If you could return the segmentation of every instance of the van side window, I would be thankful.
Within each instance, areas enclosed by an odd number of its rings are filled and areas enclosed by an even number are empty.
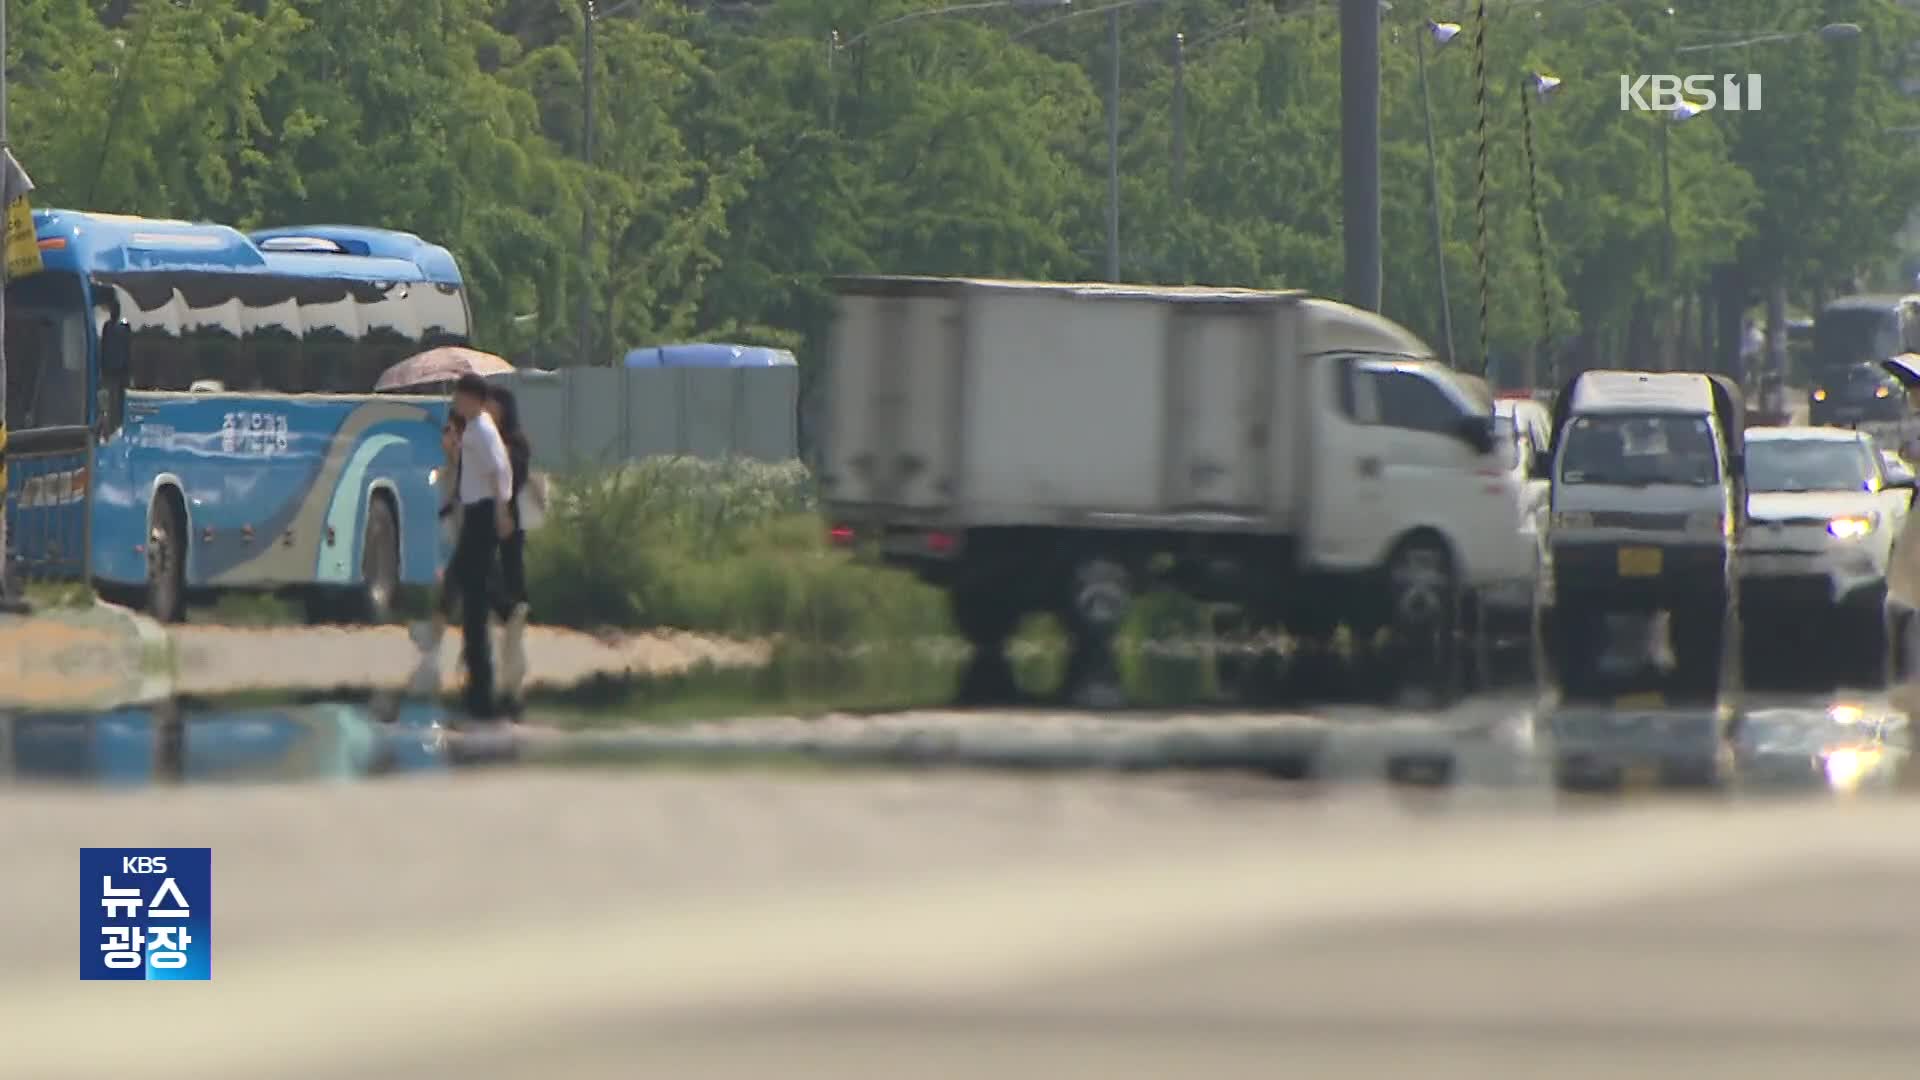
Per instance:
[[[1445,435],[1450,435],[1458,429],[1463,414],[1459,406],[1438,386],[1428,379],[1411,371],[1371,371],[1380,406],[1381,423],[1387,426]]]

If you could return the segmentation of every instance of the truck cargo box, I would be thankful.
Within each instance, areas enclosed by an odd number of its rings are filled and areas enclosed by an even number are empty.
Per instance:
[[[1298,359],[1307,300],[1295,292],[910,278],[864,278],[843,280],[829,358],[823,488],[828,502],[841,510],[973,526],[1050,525],[1288,530],[1303,477],[1295,465],[1308,443],[1301,397],[1307,379]]]

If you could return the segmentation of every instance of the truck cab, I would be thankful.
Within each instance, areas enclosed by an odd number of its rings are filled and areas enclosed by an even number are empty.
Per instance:
[[[1739,543],[1746,530],[1742,396],[1726,377],[1681,372],[1589,371],[1565,386],[1555,407],[1550,490],[1550,541],[1557,642],[1552,650],[1563,688],[1573,692],[1588,682],[1606,645],[1609,618],[1669,613],[1678,678],[1693,688],[1717,691],[1723,650],[1738,636]]]

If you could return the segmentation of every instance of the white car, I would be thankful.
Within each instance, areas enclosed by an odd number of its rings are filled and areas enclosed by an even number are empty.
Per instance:
[[[1750,526],[1739,556],[1750,675],[1789,670],[1804,672],[1808,665],[1877,683],[1883,676],[1887,654],[1895,645],[1896,614],[1908,606],[1888,597],[1895,542],[1908,520],[1914,480],[1910,473],[1890,475],[1872,436],[1852,430],[1828,427],[1756,427],[1745,434]]]

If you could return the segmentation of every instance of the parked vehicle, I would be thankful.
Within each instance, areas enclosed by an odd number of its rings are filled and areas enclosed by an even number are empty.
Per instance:
[[[1581,694],[1593,689],[1612,616],[1668,613],[1677,680],[1686,691],[1713,694],[1719,690],[1725,650],[1738,648],[1740,629],[1738,546],[1746,530],[1742,396],[1736,383],[1724,377],[1690,373],[1593,370],[1575,377],[1556,398],[1551,503],[1550,548],[1555,613],[1550,659],[1567,691]]]
[[[1888,580],[1895,540],[1904,528],[1914,490],[1912,474],[1890,474],[1871,435],[1835,427],[1760,427],[1746,433],[1750,526],[1740,559],[1749,672],[1812,673],[1819,681],[1882,686],[1891,672],[1893,655],[1906,625],[1906,615],[1888,601]]]
[[[302,597],[315,620],[386,618],[401,586],[432,584],[443,557],[430,475],[440,461],[437,429],[446,407],[444,399],[371,394],[376,377],[390,365],[425,348],[466,343],[469,316],[458,269],[448,251],[409,234],[367,228],[314,226],[242,234],[228,227],[53,210],[33,213],[44,269],[7,285],[9,465],[7,510],[14,555],[28,576],[89,580],[107,594],[170,620],[225,590],[287,591]]]
[[[826,374],[830,388],[821,485],[836,541],[913,572],[948,591],[956,623],[986,665],[998,666],[1003,643],[1027,613],[1057,612],[1076,641],[1069,678],[1090,687],[1110,668],[1110,641],[1132,598],[1152,584],[1176,588],[1204,601],[1235,604],[1300,639],[1325,642],[1342,623],[1362,642],[1384,627],[1451,686],[1473,596],[1534,572],[1518,523],[1519,494],[1492,433],[1490,400],[1437,362],[1425,343],[1383,317],[1296,292],[883,277],[842,280]],[[1005,689],[999,670],[975,680],[975,689]]]

